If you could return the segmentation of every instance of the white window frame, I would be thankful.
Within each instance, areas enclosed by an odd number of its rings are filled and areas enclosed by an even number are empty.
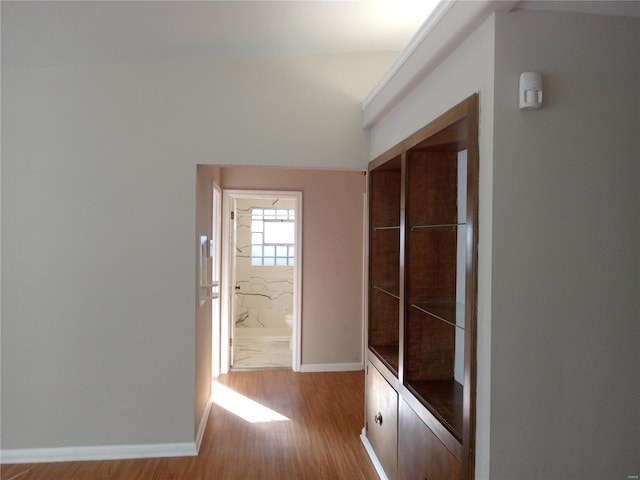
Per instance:
[[[266,266],[270,267],[277,266],[294,266],[295,226],[295,209],[280,209],[253,207],[251,211],[251,266],[255,267]],[[290,242],[269,242],[266,238],[268,225],[278,224],[289,223],[292,229]]]

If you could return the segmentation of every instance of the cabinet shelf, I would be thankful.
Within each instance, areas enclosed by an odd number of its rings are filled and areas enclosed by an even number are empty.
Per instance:
[[[394,293],[392,292],[390,287],[389,286],[381,285],[373,285],[374,289],[392,297],[399,300],[400,298],[398,293]]]
[[[372,227],[373,232],[374,231],[393,230],[399,230],[400,228],[400,226],[376,226]]]
[[[465,306],[463,303],[455,302],[426,301],[413,303],[409,306],[438,319],[450,325],[463,330],[465,329]]]
[[[411,381],[409,378],[406,382],[406,386],[427,409],[460,441],[462,440],[463,422],[463,401],[464,397],[463,386],[455,380],[443,380]]]
[[[409,227],[411,231],[415,230],[424,229],[429,229],[434,228],[432,229],[445,228],[457,228],[466,227],[466,223],[462,222],[460,223],[454,223],[434,224],[412,225]]]
[[[388,366],[394,375],[397,376],[398,372],[399,358],[399,345],[378,345],[378,346],[369,344],[369,348],[384,364]]]

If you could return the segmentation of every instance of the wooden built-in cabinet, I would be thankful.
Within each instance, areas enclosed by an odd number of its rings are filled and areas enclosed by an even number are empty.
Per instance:
[[[478,166],[478,97],[474,94],[369,164],[369,233],[368,348],[365,435],[389,479],[412,480],[474,479],[477,266]],[[376,410],[384,389],[386,395],[396,396],[394,417]],[[375,420],[378,414],[398,422],[397,428],[384,430]],[[384,445],[397,445],[397,458],[390,462],[388,450]],[[393,440],[383,439],[397,434]]]

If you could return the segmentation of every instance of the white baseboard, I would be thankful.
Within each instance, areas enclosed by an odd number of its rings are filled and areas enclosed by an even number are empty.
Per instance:
[[[196,443],[191,442],[183,443],[129,445],[97,446],[24,449],[8,449],[0,450],[0,464],[6,464],[55,462],[78,461],[113,460],[125,459],[193,456],[197,455]]]
[[[363,428],[361,433],[360,438],[369,456],[380,479],[381,480],[388,480],[383,468],[378,459],[367,437],[365,428]]]
[[[212,407],[213,401],[213,396],[210,396],[202,416],[197,433],[195,441],[196,455],[200,451],[200,447],[202,442],[209,416]]]
[[[299,371],[302,372],[329,372],[352,371],[357,371],[364,370],[364,366],[363,363],[334,363],[329,364],[301,364]]]

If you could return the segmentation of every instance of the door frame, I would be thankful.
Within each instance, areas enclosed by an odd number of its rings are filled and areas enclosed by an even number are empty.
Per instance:
[[[222,224],[221,220],[222,206],[222,190],[214,181],[213,185],[212,206],[212,228],[211,237],[214,247],[214,254],[212,260],[212,266],[213,282],[218,281],[218,297],[212,299],[212,377],[216,377],[220,375],[221,363],[220,349],[221,313],[221,296],[222,294],[220,290],[222,251],[221,241],[223,237],[221,231]]]
[[[222,214],[222,262],[221,295],[220,362],[221,373],[228,373],[230,369],[230,358],[231,352],[230,343],[233,333],[233,297],[235,290],[232,283],[233,277],[233,244],[232,237],[234,230],[231,216],[234,200],[238,198],[269,199],[290,199],[295,201],[295,225],[293,309],[294,319],[292,327],[291,345],[292,349],[292,368],[294,372],[300,371],[301,361],[301,320],[302,311],[301,307],[302,277],[302,191],[257,190],[223,189]]]

